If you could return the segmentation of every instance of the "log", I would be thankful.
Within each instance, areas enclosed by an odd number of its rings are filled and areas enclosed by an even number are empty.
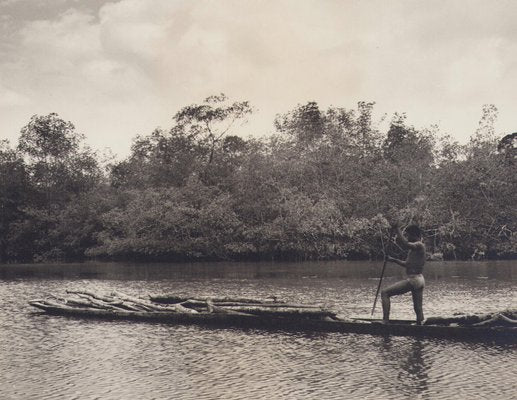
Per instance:
[[[215,306],[211,300],[211,299],[206,300],[206,305],[209,313],[216,313],[225,314],[238,315],[251,316],[251,314],[249,314],[242,312],[233,310],[226,308]]]
[[[102,296],[97,296],[93,297],[88,294],[84,293],[73,293],[77,296],[82,298],[80,299],[76,299],[70,298],[66,299],[53,296],[66,304],[70,304],[75,305],[86,307],[90,307],[107,310],[112,310],[119,311],[117,310],[142,311],[147,311],[149,310],[137,304],[134,304],[130,302],[119,300],[113,300],[105,301],[97,300],[97,298],[102,298],[109,299]]]
[[[284,307],[272,308],[257,306],[230,306],[223,309],[235,311],[242,313],[256,315],[281,316],[315,318],[336,317],[336,313],[319,308],[317,309],[310,309],[290,307]]]
[[[91,308],[89,307],[74,307],[61,303],[46,299],[46,300],[41,301],[37,302],[30,302],[31,306],[32,305],[38,306],[38,303],[44,306],[48,305],[48,306],[64,308],[71,310],[78,309],[87,309],[91,310]]]
[[[93,303],[88,300],[80,299],[68,298],[64,298],[57,296],[53,294],[48,295],[54,299],[55,299],[64,304],[73,307],[83,307],[90,308],[88,307],[99,308],[105,308],[105,306],[103,305],[98,305]]]
[[[63,301],[65,305],[84,307],[89,308],[87,307],[98,308],[106,308],[103,306],[101,307],[91,303],[91,302],[83,300],[70,299],[66,299]]]
[[[185,307],[180,304],[171,304],[167,306],[164,306],[151,303],[150,301],[135,297],[126,295],[122,293],[118,292],[114,292],[111,294],[124,300],[129,301],[147,308],[151,311],[166,311],[170,312],[174,311],[184,313],[197,313],[197,311],[190,308]]]
[[[239,302],[219,302],[211,300],[213,304],[222,307],[242,306],[245,307],[249,306],[277,308],[284,307],[296,308],[305,309],[320,309],[320,306],[310,305],[295,304],[283,303],[263,303],[257,302],[253,303]],[[193,299],[189,299],[179,303],[174,303],[190,307],[206,307],[206,300]]]
[[[174,315],[178,315],[178,313],[171,311],[168,315],[167,313],[138,311],[120,310],[110,311],[112,310],[98,309],[87,307],[72,307],[64,304],[46,300],[38,300],[36,301],[30,301],[29,304],[35,307],[48,312],[51,309],[64,311],[66,315],[82,315],[91,317],[112,318],[112,317],[121,318],[138,319],[155,321],[159,321],[163,319],[169,318]]]
[[[197,311],[178,306],[162,306],[153,304],[146,300],[131,296],[129,296],[119,292],[114,292],[109,296],[87,291],[67,291],[67,293],[73,294],[87,298],[94,304],[109,309],[114,307],[118,309],[137,311],[157,311],[180,312],[187,312],[192,313]]]
[[[136,303],[129,301],[125,301],[121,299],[117,299],[113,297],[103,296],[95,293],[84,291],[86,292],[76,291],[67,291],[67,292],[83,298],[90,302],[91,306],[109,310],[119,310],[142,311],[150,311],[151,308],[141,304]]]
[[[485,319],[477,315],[463,315],[465,316],[451,317],[429,317],[425,320],[424,325],[438,325],[447,326],[452,324],[465,325],[471,325],[480,322]]]
[[[159,296],[149,296],[150,300],[154,302],[170,304],[181,303],[188,301],[196,301],[205,303],[209,298],[214,303],[222,303],[229,302],[233,303],[258,304],[280,304],[285,302],[277,300],[276,297],[272,297],[271,300],[267,300],[244,298],[229,298],[231,297],[214,298],[209,296],[203,297],[185,297],[173,295],[163,295]]]
[[[129,309],[135,311],[141,311],[142,308],[137,307],[122,301],[117,301],[103,302],[87,295],[78,293],[76,295],[84,298],[88,300],[92,305],[97,306],[101,308],[108,309],[118,310],[122,309],[125,310]]]
[[[513,324],[513,321],[517,319],[517,312],[514,310],[507,310],[497,313],[478,314],[455,316],[457,317],[450,317],[446,318],[434,317],[427,318],[424,324],[427,325],[447,325],[456,324],[460,326],[483,326],[500,323],[505,324]]]
[[[506,325],[517,325],[517,320],[509,318],[502,313],[497,314],[491,318],[478,323],[473,324],[472,326],[482,326],[493,325],[498,323],[501,322]]]
[[[63,299],[71,304],[75,302],[77,306],[88,307],[111,310],[121,309],[126,310],[133,311],[195,313],[207,310],[211,313],[222,313],[240,315],[261,315],[275,317],[288,317],[315,318],[319,319],[327,317],[335,318],[335,313],[325,310],[320,307],[276,302],[264,302],[254,299],[231,299],[234,301],[226,301],[230,298],[219,298],[217,302],[213,299],[208,297],[202,301],[198,298],[188,299],[181,303],[177,303],[165,305],[154,304],[148,300],[128,295],[115,291],[109,295],[102,295],[88,291],[68,291],[68,293],[73,294],[82,298],[82,300]]]
[[[66,292],[70,294],[80,294],[85,295],[104,302],[116,302],[117,300],[111,296],[100,295],[100,294],[94,292],[86,291],[81,291],[67,290]]]

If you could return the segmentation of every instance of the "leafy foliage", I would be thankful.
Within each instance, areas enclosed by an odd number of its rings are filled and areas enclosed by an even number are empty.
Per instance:
[[[394,114],[387,131],[380,130],[372,117],[373,103],[359,102],[356,109],[333,107],[323,110],[315,101],[300,105],[275,120],[276,134],[263,139],[246,138],[233,132],[252,110],[248,102],[231,102],[222,94],[182,109],[174,115],[172,127],[135,138],[129,157],[111,165],[108,176],[102,174],[97,155],[87,147],[73,125],[54,114],[33,117],[22,130],[17,148],[12,150],[6,142],[0,143],[0,261],[81,259],[87,257],[158,260],[375,258],[382,255],[381,235],[386,235],[389,220],[397,218],[405,224],[417,221],[425,231],[429,252],[451,259],[517,257],[517,180],[515,172],[515,134],[498,138],[493,131],[498,109],[490,105],[484,106],[479,126],[467,144],[460,145],[447,136],[441,136],[436,127],[420,131],[408,125],[405,114]]]

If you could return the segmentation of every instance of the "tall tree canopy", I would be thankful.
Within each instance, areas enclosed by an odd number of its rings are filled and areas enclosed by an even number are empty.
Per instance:
[[[517,175],[515,171],[515,133],[499,138],[495,133],[496,108],[490,104],[483,107],[479,126],[468,143],[462,145],[441,134],[437,128],[417,129],[408,124],[405,114],[395,114],[386,129],[372,118],[374,103],[359,102],[354,109],[331,107],[323,109],[313,100],[275,118],[275,134],[261,139],[247,138],[242,124],[253,110],[247,102],[232,102],[222,94],[181,109],[173,115],[171,127],[135,137],[129,157],[111,164],[106,177],[102,172],[96,154],[84,145],[84,138],[73,125],[53,113],[45,116],[34,116],[22,130],[17,148],[13,149],[4,141],[0,146],[0,261],[81,259],[85,257],[172,260],[289,258],[294,259],[368,258],[382,256],[379,232],[388,227],[387,220],[395,215],[404,223],[418,222],[424,230],[430,252],[449,258],[517,257],[517,213],[514,203],[517,196]]]

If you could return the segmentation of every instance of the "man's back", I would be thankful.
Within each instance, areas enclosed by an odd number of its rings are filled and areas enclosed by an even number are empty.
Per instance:
[[[425,245],[420,241],[418,242],[412,242],[407,255],[406,262],[406,268],[407,274],[422,274],[426,256]]]

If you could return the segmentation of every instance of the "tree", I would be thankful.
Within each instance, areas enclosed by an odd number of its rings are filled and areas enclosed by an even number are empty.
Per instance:
[[[11,149],[7,141],[3,140],[0,143],[0,262],[5,262],[9,256],[9,250],[10,244],[9,239],[13,225],[17,220],[23,216],[23,210],[27,203],[31,192],[29,184],[29,179],[25,164],[22,158],[16,151]]]
[[[206,259],[224,259],[228,252],[227,246],[231,246],[238,232],[240,223],[232,209],[229,196],[215,188],[204,185],[199,179],[191,177],[182,188],[150,188],[146,190],[134,190],[126,193],[128,201],[118,207],[114,207],[101,215],[102,229],[99,234],[99,244],[89,249],[88,254],[102,257],[164,259],[171,260]]]
[[[150,135],[136,138],[132,146],[130,155],[127,159],[113,165],[111,169],[111,182],[113,186],[125,188],[138,188],[182,186],[191,174],[200,170],[203,158],[207,150],[192,137],[177,129],[167,131],[157,129]]]
[[[0,142],[0,260],[53,260],[80,259],[86,256],[164,260],[234,259],[251,258],[317,259],[378,257],[382,254],[379,231],[388,227],[386,215],[395,214],[405,223],[418,221],[433,243],[428,248],[445,253],[445,257],[515,257],[517,253],[517,175],[515,171],[515,133],[499,139],[495,136],[496,107],[484,106],[479,126],[467,145],[460,145],[447,137],[439,138],[437,127],[421,130],[408,125],[405,114],[395,114],[387,130],[380,130],[373,118],[373,103],[359,102],[356,109],[333,107],[321,109],[316,102],[309,102],[275,118],[278,133],[268,138],[256,139],[237,137],[232,130],[252,111],[247,102],[229,102],[225,95],[208,97],[203,103],[185,107],[175,114],[172,128],[155,130],[134,140],[129,157],[110,166],[109,186],[104,180],[95,153],[88,148],[72,123],[64,121],[56,114],[34,116],[22,130],[17,149],[11,149],[5,141]]]
[[[484,156],[489,153],[496,151],[498,141],[495,132],[495,126],[498,116],[498,110],[496,106],[492,104],[485,104],[482,108],[482,114],[478,124],[478,127],[475,133],[470,137],[470,141],[466,148],[468,157]]]
[[[478,128],[465,146],[454,146],[454,152],[440,162],[433,176],[432,184],[433,192],[433,200],[430,213],[434,216],[433,227],[436,231],[437,239],[447,256],[463,258],[484,256],[485,257],[495,257],[503,253],[506,257],[517,254],[515,244],[514,233],[517,229],[517,214],[513,205],[517,192],[517,180],[512,161],[508,162],[507,154],[501,147],[502,140],[498,140],[495,134],[494,124],[497,116],[497,109],[492,105],[484,105]]]
[[[505,157],[512,165],[517,157],[517,132],[504,136],[499,142],[498,145],[498,151],[505,155]]]
[[[208,164],[211,164],[213,159],[216,148],[220,145],[223,138],[230,130],[238,120],[242,119],[253,111],[247,101],[241,102],[236,102],[229,104],[227,97],[223,94],[207,97],[202,104],[196,104],[185,107],[177,113],[174,117],[176,125],[172,130],[178,130],[190,136],[194,137],[196,141],[207,146],[208,154]]]
[[[68,200],[70,196],[90,189],[99,181],[101,174],[95,154],[88,147],[81,147],[81,143],[84,138],[82,134],[77,133],[73,124],[62,120],[55,112],[44,116],[33,116],[28,124],[22,128],[18,146],[18,150],[26,159],[32,182],[36,190],[41,196],[40,200],[47,209],[62,204]]]
[[[325,115],[321,112],[317,103],[312,101],[304,105],[298,105],[294,110],[289,112],[284,115],[278,115],[275,119],[275,127],[278,132],[290,135],[297,141],[305,145],[313,143],[318,139],[321,139],[325,133]]]
[[[59,259],[64,255],[62,237],[55,233],[64,216],[64,211],[75,198],[101,184],[102,176],[95,153],[81,143],[85,136],[76,132],[73,123],[62,120],[55,112],[44,116],[33,116],[27,125],[22,128],[17,149],[26,162],[31,191],[31,196],[23,210],[23,216],[11,225],[10,240],[16,249],[13,254],[18,258],[31,258],[36,260]],[[67,220],[71,224],[81,222]]]
[[[235,102],[230,104],[225,94],[209,97],[200,105],[195,104],[183,108],[174,115],[174,126],[168,130],[157,129],[150,135],[137,137],[132,146],[131,155],[125,160],[112,166],[112,184],[118,187],[133,188],[182,186],[193,173],[210,183],[220,182],[228,172],[229,168],[233,167],[246,147],[246,141],[236,136],[227,136],[235,124],[252,111],[248,102]]]

